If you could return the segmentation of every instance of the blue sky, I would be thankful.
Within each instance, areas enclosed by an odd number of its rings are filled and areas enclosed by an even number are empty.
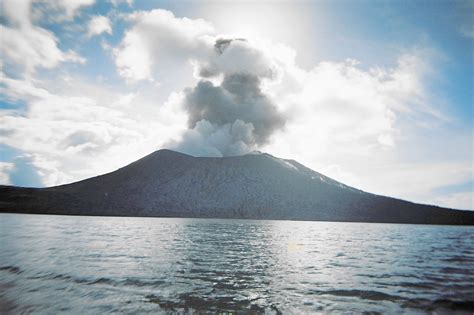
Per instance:
[[[236,64],[245,72],[265,65],[279,73],[275,78],[264,78],[263,91],[286,119],[285,127],[275,131],[264,145],[246,147],[297,160],[331,177],[364,190],[420,202],[473,210],[473,5],[471,1],[365,1],[265,2],[97,1],[31,2],[26,1],[3,1],[0,19],[2,25],[0,101],[0,181],[4,184],[36,187],[63,184],[114,170],[152,151],[181,141],[192,134],[198,134],[203,147],[217,145],[187,125],[188,113],[182,107],[184,90],[206,79],[195,73],[200,67],[217,61],[210,56],[209,49],[216,38],[247,38],[244,54],[220,61],[224,70]],[[245,50],[257,54],[261,60],[257,63],[246,59]],[[104,24],[92,24],[96,17],[103,17]],[[190,148],[186,153],[206,155]]]

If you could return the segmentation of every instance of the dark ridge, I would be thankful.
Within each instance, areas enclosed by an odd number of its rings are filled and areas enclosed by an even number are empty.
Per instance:
[[[227,157],[196,157],[169,150],[159,150],[113,172],[73,183],[47,188],[25,188],[9,186],[0,186],[0,212],[82,215],[141,216],[207,218],[266,219],[287,220],[305,220],[359,222],[474,225],[474,212],[457,210],[419,204],[369,193],[350,187],[312,170],[293,160],[280,159],[264,153]]]

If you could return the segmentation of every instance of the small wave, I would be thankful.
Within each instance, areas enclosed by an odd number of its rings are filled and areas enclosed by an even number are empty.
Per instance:
[[[107,278],[102,277],[97,279],[89,280],[91,279],[75,279],[74,281],[78,283],[83,283],[87,285],[101,285],[99,284],[122,287],[125,286],[146,287],[148,286],[153,287],[162,285],[167,282],[163,280],[147,280],[136,278],[115,279]]]
[[[326,290],[324,291],[320,290],[316,290],[310,291],[314,294],[323,295],[331,295],[345,297],[357,297],[363,299],[379,301],[383,300],[390,301],[395,301],[400,299],[400,297],[384,293],[379,291],[365,290],[359,290],[356,289],[352,290]]]
[[[120,279],[113,279],[104,277],[98,278],[82,278],[70,276],[71,275],[52,273],[43,273],[32,276],[26,277],[29,279],[56,280],[60,280],[69,282],[73,282],[78,284],[93,285],[98,285],[123,286],[129,286],[142,287],[149,286],[154,287],[162,285],[167,282],[163,280],[147,280],[133,277]],[[0,267],[0,270],[7,270],[11,272],[17,273],[21,273],[19,268],[7,266],[10,268],[4,267]]]
[[[28,279],[32,279],[37,280],[35,279],[50,280],[57,280],[74,281],[74,278],[68,275],[63,274],[59,274],[50,272],[46,273],[40,273],[33,276],[30,276],[26,278]]]
[[[466,312],[464,311],[470,312],[474,311],[474,300],[465,300],[443,299],[432,300],[422,299],[411,299],[402,304],[405,308],[414,308],[421,309],[425,311],[448,310]]]
[[[447,262],[462,263],[470,263],[474,262],[474,258],[473,257],[463,256],[454,256],[447,258],[443,259],[443,261]]]
[[[389,274],[370,274],[360,273],[355,275],[357,276],[370,278],[379,279],[385,279],[393,277],[395,275]]]
[[[436,284],[429,282],[401,282],[394,284],[394,285],[406,288],[422,289],[426,289],[430,290],[435,289],[437,288]],[[384,285],[384,283],[381,283],[381,285]]]
[[[445,267],[440,270],[442,273],[449,274],[457,274],[466,275],[470,275],[474,274],[474,272],[471,271],[471,269],[460,268],[450,267]]]
[[[145,297],[150,303],[154,303],[159,305],[161,309],[170,312],[178,312],[182,310],[186,312],[192,311],[203,312],[215,312],[222,313],[231,312],[229,313],[241,312],[253,314],[262,314],[270,312],[277,314],[282,314],[275,305],[263,306],[256,303],[258,299],[253,299],[237,300],[231,296],[208,297],[198,296],[191,293],[184,293],[171,300],[151,294]]]
[[[86,281],[88,280],[80,280],[75,282],[85,283],[89,285],[102,284],[106,284],[113,285],[114,283],[115,282],[111,279],[107,278],[100,278],[92,280]]]
[[[22,271],[19,267],[13,266],[2,266],[1,268],[0,266],[0,271],[6,271],[11,273],[18,274],[22,273]]]

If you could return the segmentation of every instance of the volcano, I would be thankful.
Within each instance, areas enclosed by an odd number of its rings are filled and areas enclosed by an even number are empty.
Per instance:
[[[474,224],[474,212],[457,210],[419,204],[365,192],[343,184],[308,168],[293,160],[281,159],[265,153],[259,153],[229,157],[196,157],[169,150],[160,150],[113,172],[66,185],[44,188],[28,188],[8,186],[0,186],[0,212],[78,215],[169,217],[291,220],[435,224]]]

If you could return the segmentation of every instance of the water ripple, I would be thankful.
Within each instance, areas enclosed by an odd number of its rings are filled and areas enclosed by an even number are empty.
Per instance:
[[[474,312],[474,258],[473,227],[468,227],[312,222],[129,218],[41,216],[0,214],[0,245],[0,313],[105,313],[196,313],[211,314],[222,312],[259,314],[365,313]]]

